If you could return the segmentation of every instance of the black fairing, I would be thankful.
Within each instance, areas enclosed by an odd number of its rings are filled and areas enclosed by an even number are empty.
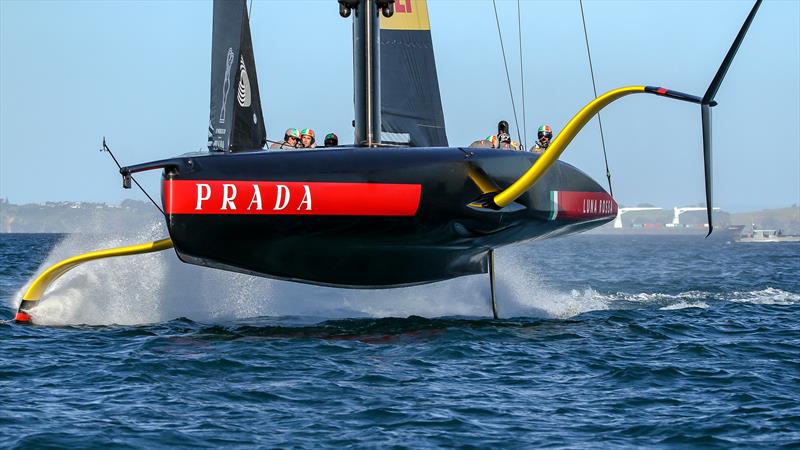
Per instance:
[[[550,191],[606,192],[594,180],[569,164],[557,162],[533,188],[503,210],[472,208],[469,204],[483,194],[469,176],[470,167],[481,169],[500,187],[508,186],[527,170],[538,157],[534,153],[488,149],[430,148],[373,149],[357,148],[338,148],[333,150],[320,150],[197,155],[180,157],[177,171],[165,171],[164,180],[235,180],[422,184],[421,200],[416,215],[404,217],[357,216],[229,215],[172,214],[168,218],[169,231],[179,258],[185,262],[274,278],[341,287],[389,287],[427,283],[487,271],[487,252],[491,249],[518,242],[570,234],[601,225],[614,217],[588,220],[549,220],[551,209]]]

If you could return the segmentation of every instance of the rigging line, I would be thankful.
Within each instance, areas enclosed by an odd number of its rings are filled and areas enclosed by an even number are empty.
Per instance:
[[[526,111],[524,81],[523,66],[524,68],[522,45],[523,41],[522,36],[521,21],[520,0],[517,0],[517,10],[518,24],[519,44],[520,68],[520,73],[522,97],[523,132],[524,133],[521,137],[523,141],[523,149],[527,149],[527,134]]]
[[[162,214],[162,215],[167,216],[163,210],[153,199],[134,177],[131,175],[130,177],[139,188],[146,196],[151,202]],[[102,151],[108,152],[119,169],[121,170],[122,168],[118,161],[111,150],[106,143],[105,138],[103,138],[103,147]]]
[[[250,0],[250,3],[248,11],[248,20],[250,19],[252,11],[253,1],[254,0]]]
[[[590,70],[592,81],[594,96],[597,99],[597,92],[592,60],[590,50],[587,31],[582,0],[579,0],[580,7],[583,27],[588,58],[589,60]],[[613,190],[611,182],[611,175],[608,162],[606,147],[601,117],[598,111],[597,117],[599,125],[603,150],[606,172],[609,188],[609,193],[613,198]]]
[[[289,149],[296,148],[303,149],[303,147],[294,147],[290,146],[284,141],[276,141],[268,139],[265,139],[266,143],[269,144],[277,144],[283,146],[278,148],[281,149],[285,149],[283,148]],[[266,150],[266,147],[262,148]],[[299,140],[298,143],[299,145]]]
[[[519,126],[519,122],[517,118],[517,114],[514,99],[506,57],[499,20],[499,18],[496,7],[496,1],[492,0],[497,26],[501,47],[505,69],[512,106],[513,113],[518,136],[521,136]]]

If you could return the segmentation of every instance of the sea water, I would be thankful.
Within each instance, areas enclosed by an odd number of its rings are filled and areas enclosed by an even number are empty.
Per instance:
[[[180,264],[172,251],[98,261],[79,266],[56,283],[33,312],[37,326],[20,326],[9,320],[0,323],[0,448],[317,447],[566,447],[577,448],[648,447],[800,447],[800,243],[734,243],[693,236],[578,236],[499,249],[496,258],[500,320],[491,320],[488,275],[472,276],[424,286],[387,290],[349,290],[307,286]],[[160,238],[157,228],[135,235],[0,235],[0,316],[11,319],[26,284],[45,266],[80,252]]]

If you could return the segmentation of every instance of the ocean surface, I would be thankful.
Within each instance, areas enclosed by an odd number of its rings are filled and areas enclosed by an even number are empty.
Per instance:
[[[160,237],[156,228],[137,236],[0,234],[0,342],[0,448],[316,448],[320,447],[607,448],[800,448],[800,244],[733,243],[694,236],[616,236],[582,235],[498,250],[496,259],[501,320],[491,320],[488,276],[473,276],[420,287],[375,291],[330,289],[269,280],[180,264],[172,251],[89,263],[59,279],[32,314],[37,325],[23,326],[10,322],[24,286],[46,265],[81,252]]]

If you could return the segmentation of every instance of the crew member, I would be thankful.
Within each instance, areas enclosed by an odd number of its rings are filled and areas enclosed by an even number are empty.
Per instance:
[[[489,135],[485,139],[474,141],[468,147],[477,148],[512,149],[516,151],[519,147],[519,143],[511,139],[509,135],[505,133],[503,133],[496,135]]]
[[[511,139],[509,129],[509,125],[507,121],[501,120],[498,124],[498,132],[497,136],[498,140],[498,147],[496,148],[519,150],[520,146],[519,142],[515,141]]]
[[[510,135],[504,132],[498,134],[496,138],[497,145],[494,147],[501,149],[506,149],[519,150],[519,143],[511,139]]]
[[[497,148],[497,135],[491,134],[485,138],[478,141],[473,142],[469,147],[492,148]]]
[[[300,139],[300,132],[295,128],[290,128],[285,131],[284,141],[280,142],[273,143],[270,147],[272,149],[278,149],[295,148],[298,146]]]
[[[338,146],[338,136],[334,133],[330,133],[325,136],[324,142],[324,146],[327,147],[333,147]]]
[[[315,139],[315,134],[313,130],[309,128],[305,128],[300,131],[301,138],[300,139],[300,143],[302,148],[316,148]]]
[[[541,153],[545,151],[549,146],[553,137],[552,128],[548,125],[545,124],[538,127],[537,140],[531,149],[531,151],[537,153]]]

